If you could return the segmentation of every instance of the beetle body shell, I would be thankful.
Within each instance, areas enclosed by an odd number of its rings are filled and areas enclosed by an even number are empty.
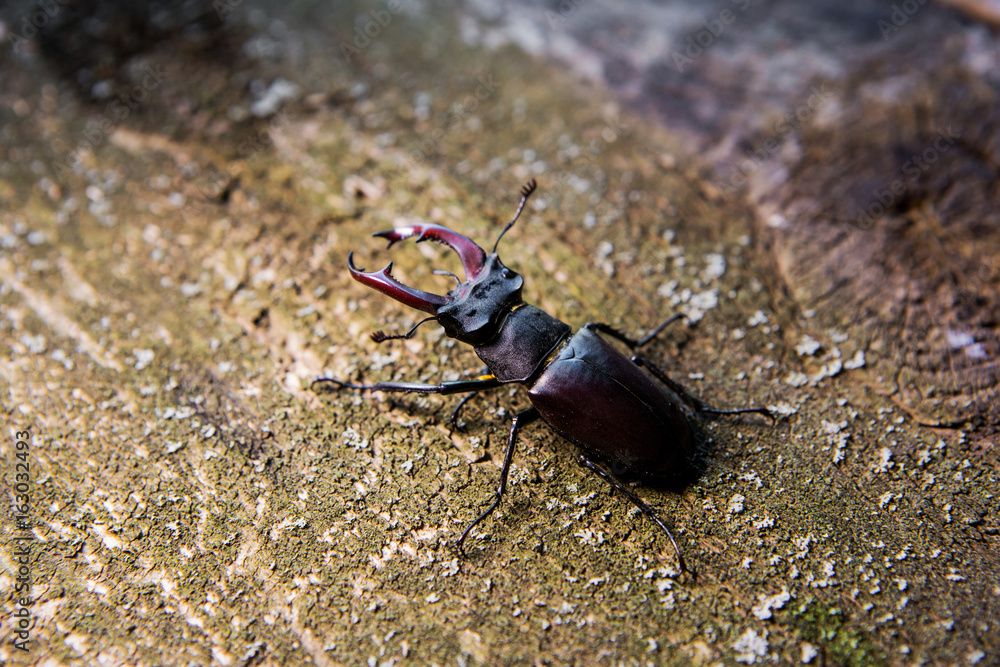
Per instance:
[[[495,246],[519,216],[536,185],[533,179],[522,189],[520,205],[489,253],[465,236],[439,225],[415,224],[375,234],[393,244],[407,238],[442,243],[457,252],[467,278],[444,296],[405,286],[391,275],[392,262],[380,271],[366,272],[355,266],[349,252],[348,268],[354,279],[409,306],[431,314],[404,334],[388,336],[379,331],[371,336],[377,343],[394,338],[409,338],[422,322],[437,320],[447,336],[472,346],[491,372],[476,379],[429,384],[406,382],[381,382],[369,385],[345,383],[331,378],[320,378],[341,387],[371,390],[446,394],[483,391],[516,382],[526,386],[532,407],[513,417],[495,501],[463,533],[458,546],[475,526],[497,508],[505,490],[519,428],[541,417],[561,436],[582,449],[578,461],[611,484],[660,526],[677,549],[670,531],[653,510],[618,481],[617,474],[661,482],[686,472],[694,456],[694,436],[678,399],[696,411],[708,414],[771,413],[765,408],[722,410],[708,407],[693,398],[646,359],[638,355],[629,359],[596,333],[601,330],[635,350],[652,340],[675,316],[641,339],[635,341],[605,324],[591,323],[573,333],[567,324],[522,300],[523,277],[501,263]],[[611,465],[610,474],[593,461]],[[468,395],[452,415],[452,424]],[[656,380],[642,369],[648,367]]]
[[[561,436],[579,446],[593,457],[610,465],[615,473],[656,481],[677,475],[689,465],[693,452],[693,440],[690,428],[681,410],[643,370],[591,330],[581,329],[575,333],[529,387],[529,398],[544,420]]]
[[[624,356],[587,326],[572,334],[572,327],[521,299],[523,278],[503,264],[495,252],[487,254],[472,241],[446,228],[431,225],[409,227],[378,233],[393,242],[412,236],[446,243],[458,251],[467,272],[467,280],[443,297],[405,287],[390,275],[391,264],[380,272],[365,273],[355,268],[349,255],[349,268],[356,279],[410,305],[434,314],[448,336],[471,345],[490,371],[495,384],[520,383],[526,386],[534,408],[561,436],[582,448],[588,456],[611,465],[615,474],[660,481],[681,473],[692,460],[693,441],[690,427],[678,405],[636,362]],[[381,383],[379,387],[403,391],[423,391],[410,384]]]

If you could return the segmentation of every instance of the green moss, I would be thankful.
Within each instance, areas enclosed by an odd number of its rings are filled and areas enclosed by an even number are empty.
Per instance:
[[[884,665],[889,663],[886,653],[874,643],[871,634],[856,628],[848,627],[843,611],[838,607],[829,606],[814,598],[798,605],[798,610],[780,614],[782,618],[787,617],[792,626],[798,628],[803,639],[815,645],[823,652],[828,663],[845,666],[860,665]]]

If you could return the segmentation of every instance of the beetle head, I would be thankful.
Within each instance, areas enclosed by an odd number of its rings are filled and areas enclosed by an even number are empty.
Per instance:
[[[507,314],[522,302],[523,277],[503,265],[496,252],[487,255],[483,249],[470,239],[458,233],[438,225],[412,225],[374,234],[388,239],[390,247],[399,240],[417,236],[417,242],[432,240],[448,245],[459,255],[467,278],[445,296],[422,291],[402,284],[391,275],[392,262],[380,271],[367,273],[353,265],[353,252],[347,257],[350,274],[357,280],[407,305],[431,314],[444,328],[447,336],[471,345],[478,345],[488,342],[497,334]]]

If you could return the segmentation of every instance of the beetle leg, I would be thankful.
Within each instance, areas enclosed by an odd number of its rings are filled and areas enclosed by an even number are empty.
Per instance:
[[[651,341],[669,325],[675,321],[686,316],[681,313],[676,313],[666,320],[645,336],[639,339],[633,339],[620,331],[604,323],[592,322],[585,324],[583,328],[607,334],[620,341],[630,348],[634,350],[642,347]]]
[[[540,415],[536,408],[532,407],[514,416],[509,434],[508,443],[501,472],[499,485],[493,503],[476,519],[468,526],[457,542],[458,548],[463,557],[467,557],[464,551],[463,545],[464,541],[474,527],[486,518],[498,507],[505,492],[508,477],[519,429],[539,419]]]
[[[449,418],[449,422],[451,425],[453,430],[459,430],[457,421],[460,412],[467,402],[473,398],[477,393],[474,391],[466,395],[453,410]],[[493,377],[488,367],[484,367],[481,374],[478,379],[482,380]]]
[[[459,413],[466,403],[476,395],[476,392],[471,392],[465,395],[456,406],[449,417],[449,422],[453,430],[459,430],[458,424],[457,422]]]
[[[330,383],[340,388],[360,390],[412,393],[437,394],[451,394],[469,392],[476,392],[497,387],[502,384],[494,377],[481,376],[479,379],[444,382],[436,385],[432,384],[404,382],[381,382],[373,384],[357,384],[344,382],[330,377],[319,377],[312,382],[313,386],[319,383]]]
[[[644,367],[655,377],[668,387],[692,409],[697,412],[716,415],[730,415],[750,413],[758,413],[775,421],[773,413],[767,407],[756,407],[737,409],[720,409],[709,406],[700,400],[694,397],[681,385],[672,379],[661,369],[649,359],[640,355],[635,355],[630,359],[639,366]]]
[[[579,464],[595,473],[599,477],[609,484],[613,488],[621,493],[640,510],[655,522],[668,537],[674,549],[678,559],[681,571],[688,572],[684,559],[670,530],[652,507],[632,492],[614,475],[581,453],[577,459]]]

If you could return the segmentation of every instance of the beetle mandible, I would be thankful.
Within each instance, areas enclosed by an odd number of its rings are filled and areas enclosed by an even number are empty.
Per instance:
[[[470,531],[498,507],[504,494],[519,430],[541,417],[561,436],[579,447],[578,462],[618,490],[659,526],[671,541],[682,570],[687,568],[670,530],[652,508],[622,484],[615,473],[660,483],[686,469],[695,450],[692,430],[677,401],[699,412],[709,414],[737,414],[753,412],[773,417],[768,409],[759,407],[729,410],[711,408],[691,396],[645,356],[635,354],[629,359],[605,341],[598,333],[617,339],[635,353],[681,315],[672,316],[643,338],[633,339],[607,324],[591,322],[577,330],[522,299],[523,278],[503,264],[495,251],[500,240],[518,219],[537,184],[534,178],[521,189],[521,200],[512,220],[504,227],[489,254],[466,236],[435,224],[416,224],[374,234],[388,240],[389,247],[401,240],[416,236],[418,242],[430,240],[445,244],[458,254],[467,277],[444,297],[403,285],[391,275],[392,262],[380,271],[365,272],[354,265],[353,252],[348,254],[348,267],[352,278],[409,306],[431,314],[402,335],[388,335],[379,330],[370,336],[377,342],[412,337],[421,323],[438,321],[447,336],[472,346],[490,372],[475,379],[428,384],[404,382],[353,384],[327,377],[315,380],[350,389],[433,394],[468,393],[452,414],[453,426],[458,410],[477,392],[517,382],[526,386],[532,406],[513,416],[497,490],[492,504],[467,527],[457,543],[460,550]]]

